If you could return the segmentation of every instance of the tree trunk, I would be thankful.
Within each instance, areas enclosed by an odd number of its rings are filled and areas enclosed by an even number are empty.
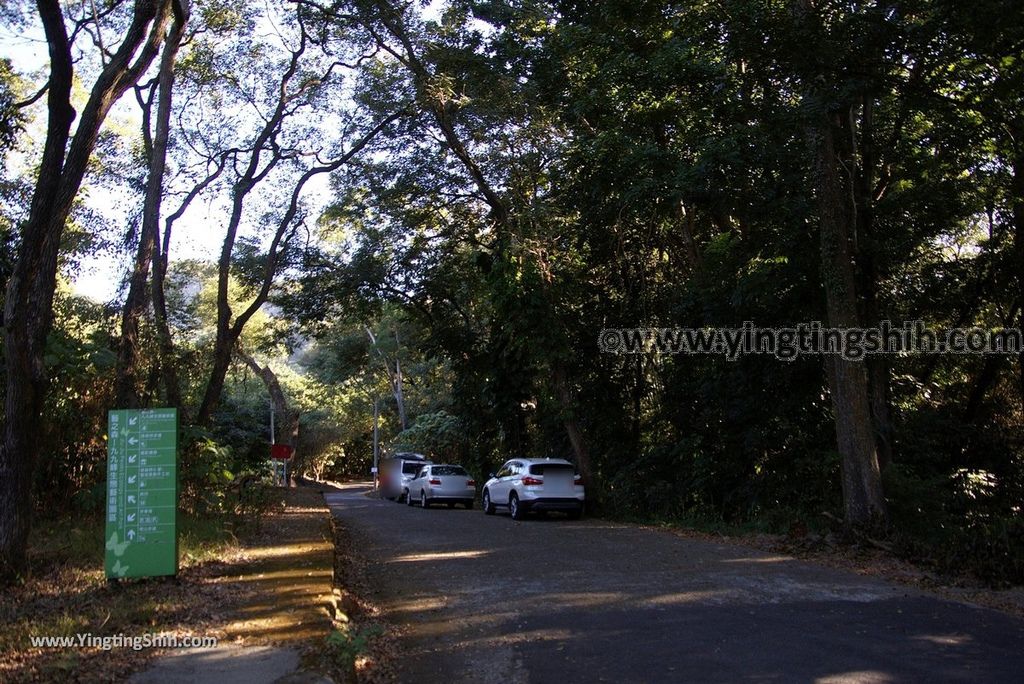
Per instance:
[[[393,390],[396,401],[401,429],[403,431],[407,429],[407,416],[404,402],[403,379],[400,360],[396,358],[395,365],[395,371],[392,382],[393,386]]]
[[[568,384],[564,365],[559,361],[553,365],[552,378],[562,413],[562,421],[573,451],[576,465],[584,482],[588,484],[592,482],[593,473],[590,455],[581,429],[575,414],[578,404]]]
[[[859,149],[860,164],[856,163],[857,130],[852,124],[849,131],[851,148],[849,167],[857,170],[854,184],[857,237],[856,241],[859,288],[862,298],[861,324],[869,326],[879,326],[882,317],[878,294],[878,283],[880,276],[877,257],[879,250],[875,229],[873,188],[876,159],[874,139],[874,103],[871,97],[863,97]],[[865,359],[871,413],[880,470],[892,462],[893,433],[890,403],[890,364],[886,355],[872,355]]]
[[[809,130],[814,156],[814,175],[817,188],[822,262],[829,325],[834,328],[859,328],[853,257],[852,234],[854,222],[850,188],[840,175],[835,142],[835,130],[841,130],[850,112],[840,112],[821,121]],[[842,468],[842,482],[846,523],[854,525],[866,523],[886,512],[869,400],[867,372],[864,363],[848,360],[838,356],[829,356],[826,361]]]
[[[892,415],[890,401],[890,387],[891,371],[888,359],[883,356],[873,356],[865,359],[871,415],[874,428],[878,463],[880,470],[884,470],[893,460],[893,436]]]
[[[168,260],[166,247],[169,243],[165,233],[164,250],[154,254],[152,285],[152,295],[154,322],[159,345],[160,367],[165,392],[167,406],[183,409],[177,370],[177,360],[169,325],[165,295],[165,282]]]
[[[1013,171],[1012,194],[1012,208],[1014,223],[1014,237],[1013,246],[1016,265],[1016,277],[1017,297],[1019,301],[1024,302],[1024,144],[1020,137],[1024,132],[1024,121],[1019,121],[1012,127],[1013,139],[1016,144],[1016,150],[1012,165]],[[1024,349],[1018,355],[1018,387],[1022,403],[1024,403]],[[1024,307],[1022,306],[1017,323],[1019,329],[1024,330]]]
[[[986,394],[999,377],[1000,371],[1004,363],[1004,357],[995,355],[984,355],[982,368],[973,384],[966,400],[963,415],[964,422],[972,424],[976,422],[980,416]]]
[[[233,332],[231,323],[232,311],[228,296],[231,260],[238,227],[241,221],[245,195],[252,189],[253,184],[244,177],[235,183],[233,206],[218,266],[217,320],[211,371],[197,415],[197,423],[201,426],[209,426],[222,395],[237,337]],[[253,154],[247,175],[254,176],[259,158],[259,146]]]
[[[23,573],[32,506],[31,489],[37,457],[39,422],[47,386],[44,359],[45,344],[52,322],[59,249],[64,226],[85,174],[102,125],[112,105],[139,80],[157,54],[169,15],[169,1],[136,2],[131,24],[126,29],[125,38],[97,78],[81,116],[73,139],[69,132],[76,113],[71,105],[71,89],[74,78],[72,53],[60,3],[55,0],[38,0],[37,5],[51,57],[47,98],[48,118],[45,142],[28,218],[22,229],[17,258],[7,285],[4,316],[5,408],[2,445],[0,449],[0,582],[12,579]]]
[[[685,206],[682,201],[676,202],[676,214],[678,222],[687,261],[691,271],[695,272],[699,270],[701,263],[701,256],[695,240],[696,218],[695,213],[692,208],[688,210]]]
[[[170,243],[173,225],[186,211],[194,199],[223,173],[232,154],[226,151],[218,155],[214,168],[204,179],[192,187],[175,212],[165,219],[162,241],[156,244],[153,265],[152,290],[154,321],[160,348],[160,366],[168,405],[185,409],[181,397],[174,344],[169,325],[165,293],[165,284],[169,258]]]
[[[212,420],[214,412],[218,404],[224,388],[235,344],[235,339],[219,334],[214,347],[214,356],[209,379],[206,386],[202,403],[197,414],[196,423],[201,426],[209,426]]]
[[[238,352],[238,355],[246,364],[263,382],[270,396],[276,414],[281,416],[280,428],[275,439],[276,443],[290,446],[294,448],[297,444],[299,429],[299,413],[293,409],[287,399],[276,375],[269,365],[261,367],[252,356],[243,352]]]
[[[211,372],[197,416],[197,424],[208,427],[220,400],[235,345],[246,322],[241,315],[232,326],[233,313],[229,299],[230,270],[235,243],[247,196],[282,160],[281,150],[276,141],[290,99],[289,84],[299,70],[299,64],[307,46],[308,36],[303,32],[298,46],[292,53],[278,86],[275,108],[265,120],[253,143],[241,172],[233,184],[232,195],[232,206],[218,263],[217,323]],[[269,283],[261,290],[254,307],[250,306],[246,313],[257,310],[265,298],[264,290],[269,290]],[[267,268],[274,271],[276,264],[272,254]],[[273,243],[278,244],[283,232],[280,227]],[[293,192],[293,206],[298,199]],[[264,155],[270,155],[269,161],[264,161]]]
[[[632,358],[633,382],[632,393],[633,414],[631,418],[631,444],[636,453],[641,453],[643,432],[643,400],[648,391],[645,374],[644,361],[645,357],[637,355]]]
[[[128,292],[123,309],[120,344],[115,383],[115,406],[122,408],[137,408],[140,403],[137,387],[139,374],[139,323],[147,308],[146,285],[154,255],[159,253],[159,227],[170,123],[175,60],[184,32],[187,15],[178,13],[165,41],[158,76],[158,97],[155,130],[149,150],[149,168],[140,239]],[[147,104],[144,120],[145,136],[149,137],[150,105]],[[173,358],[164,357],[160,364],[173,364]],[[159,301],[163,303],[161,290]]]
[[[51,68],[47,103],[49,112],[46,140],[27,224],[22,228],[22,242],[7,286],[4,316],[4,350],[6,377],[4,441],[0,455],[0,580],[10,580],[23,572],[31,512],[31,486],[35,464],[34,427],[41,411],[44,388],[44,377],[40,341],[48,328],[28,305],[32,288],[44,287],[45,274],[40,274],[48,245],[52,248],[55,223],[52,214],[60,187],[63,158],[75,113],[69,101],[74,70],[59,2],[39,2],[39,9],[50,50]],[[58,238],[62,222],[55,226]]]

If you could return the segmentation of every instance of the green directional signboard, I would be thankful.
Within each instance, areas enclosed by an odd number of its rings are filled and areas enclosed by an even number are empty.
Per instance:
[[[177,463],[177,440],[178,426],[176,409],[150,409],[146,410],[115,410],[109,412],[108,429],[108,463],[105,560],[107,578],[120,578],[176,575],[178,564],[176,519],[178,492]]]

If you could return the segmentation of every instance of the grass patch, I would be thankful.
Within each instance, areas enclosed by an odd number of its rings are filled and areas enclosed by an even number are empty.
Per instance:
[[[99,514],[81,514],[38,520],[29,542],[29,572],[20,583],[0,591],[0,682],[122,681],[161,653],[158,649],[103,648],[47,648],[32,646],[33,636],[72,637],[86,633],[101,643],[102,637],[158,635],[216,637],[225,641],[244,639],[248,644],[290,639],[298,644],[315,636],[318,646],[331,625],[318,598],[330,592],[331,551],[323,502],[316,491],[272,490],[257,483],[246,494],[245,504],[199,513],[194,509],[178,512],[179,572],[176,577],[147,578],[108,582],[104,573],[105,519]],[[360,651],[358,633],[352,643],[338,644],[342,652]],[[273,517],[273,525],[260,526],[265,516]],[[272,635],[265,631],[271,621],[276,627]]]
[[[224,516],[210,517],[202,517],[194,515],[179,514],[179,558],[182,565],[203,563],[221,558],[226,551],[237,547],[239,543],[235,533],[236,529],[234,521]]]
[[[102,517],[95,514],[70,516],[38,521],[31,531],[28,548],[30,571],[45,573],[55,565],[63,565],[82,568],[95,567],[102,569],[104,558],[104,523]]]
[[[104,560],[105,520],[99,515],[78,515],[38,521],[30,536],[28,552],[30,572],[37,576],[51,572],[57,567],[103,571]],[[179,557],[181,568],[218,559],[227,552],[238,547],[236,531],[243,532],[232,515],[203,516],[178,512]]]
[[[109,583],[104,574],[104,544],[105,522],[101,515],[78,514],[38,521],[29,538],[29,572],[21,583],[0,591],[0,622],[6,626],[0,633],[0,681],[35,682],[66,678],[72,669],[80,680],[118,680],[153,655],[154,651],[103,651],[99,649],[44,649],[31,646],[31,636],[92,636],[137,635],[160,632],[194,635],[209,633],[216,611],[232,593],[209,581],[222,561],[236,555],[239,546],[229,518],[179,515],[179,575],[175,578],[152,578]]]

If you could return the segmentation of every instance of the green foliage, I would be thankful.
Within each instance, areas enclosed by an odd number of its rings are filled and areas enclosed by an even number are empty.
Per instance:
[[[317,49],[359,56],[378,38],[417,55],[405,64],[378,51],[341,79],[346,96],[333,102],[309,92],[294,103],[319,119],[287,130],[275,144],[295,147],[287,165],[302,160],[316,124],[337,119],[350,133],[403,107],[411,111],[333,177],[328,209],[288,236],[287,276],[246,329],[239,348],[271,365],[300,416],[296,469],[320,477],[366,477],[371,463],[375,403],[381,442],[486,471],[510,456],[571,456],[566,424],[579,427],[592,463],[589,499],[620,516],[779,530],[842,508],[834,416],[823,359],[618,356],[600,353],[594,343],[601,328],[784,326],[827,319],[809,128],[828,120],[855,204],[858,314],[864,324],[922,319],[937,327],[1013,327],[1021,324],[1020,227],[1024,74],[1020,13],[1011,1],[815,4],[802,19],[790,4],[755,0],[579,3],[456,0],[435,23],[420,21],[413,3],[384,23],[369,2],[338,2],[327,17],[306,6]],[[1020,367],[1017,359],[890,356],[882,367],[894,453],[884,475],[894,534],[906,553],[998,582],[1021,580],[1024,480]],[[115,323],[106,311],[62,294],[46,359],[56,381],[47,399],[46,453],[36,489],[58,487],[87,509],[101,506],[104,416],[110,400]],[[179,76],[194,97],[175,100],[213,114],[187,133],[192,144],[249,145],[238,109],[273,98],[270,47],[251,34],[262,9],[219,0],[197,3],[205,27],[182,55]],[[188,507],[217,513],[263,505],[262,493],[239,505],[243,482],[258,481],[267,462],[267,394],[261,382],[240,363],[233,367],[210,431],[185,433],[182,478]],[[167,291],[186,414],[203,396],[217,320],[216,270],[210,263],[174,262]],[[252,298],[267,260],[261,232],[239,238],[227,300],[235,314]],[[133,185],[132,151],[105,137],[95,164],[113,184]],[[0,149],[17,123],[10,107],[20,87],[7,65],[0,65]],[[5,274],[20,213],[5,206],[0,214],[0,268]],[[94,248],[99,233],[84,211],[63,258]],[[402,430],[388,372],[400,362],[408,427]],[[359,634],[338,633],[333,646],[349,660]],[[258,224],[274,222],[276,197],[267,197]],[[330,108],[343,100],[361,108],[349,118]],[[19,195],[15,182],[0,177],[4,199]]]
[[[276,507],[284,506],[284,502],[280,487],[272,481],[269,476],[246,475],[238,479],[237,498],[237,503],[233,512],[243,525],[248,525],[258,533],[264,516]]]
[[[400,306],[426,333],[404,339],[451,377],[444,407],[420,412],[393,445],[425,451],[463,448],[484,469],[511,455],[569,455],[565,419],[578,419],[593,461],[591,497],[618,514],[786,529],[793,520],[815,520],[842,507],[834,422],[823,360],[618,357],[598,354],[593,343],[600,328],[662,325],[692,327],[779,327],[826,319],[813,172],[807,153],[808,122],[835,116],[841,154],[869,184],[858,208],[858,277],[865,325],[926,317],[937,325],[1001,327],[1019,321],[1019,288],[1014,275],[1014,171],[1024,167],[1007,131],[1019,129],[1020,61],[1012,51],[1023,30],[1018,21],[992,22],[1011,13],[1005,1],[967,12],[939,0],[887,12],[877,5],[821,4],[806,22],[783,4],[743,1],[720,3],[453,2],[437,24],[404,15],[406,37],[420,51],[430,78],[378,61],[363,83],[365,103],[373,108],[414,93],[422,107],[415,126],[390,132],[387,151],[340,179],[336,203],[324,217],[338,241],[315,253],[288,309],[315,325],[347,315],[366,321],[387,306]],[[956,535],[1008,553],[1021,512],[1007,504],[1020,489],[1022,412],[1014,365],[967,358],[887,358],[895,461],[887,475],[895,528],[936,550]],[[330,342],[347,369],[373,366],[355,336]],[[992,488],[953,487],[958,473],[991,473]],[[552,380],[556,367],[568,375],[575,404],[568,407]],[[940,512],[951,534],[941,538],[926,530],[930,512]],[[499,191],[508,219],[481,201],[485,186]],[[442,137],[431,104],[440,101],[454,127]],[[460,163],[451,135],[467,146],[477,170]],[[994,568],[999,551],[985,550],[980,565]]]
[[[1018,584],[1024,581],[1024,523],[1021,519],[1019,489],[986,471],[959,470],[948,477],[921,473],[904,464],[895,464],[886,471],[887,490],[891,501],[899,545],[905,554],[932,565],[941,572],[972,575],[984,581],[999,585]]]
[[[80,510],[98,512],[104,508],[106,467],[106,412],[112,397],[112,374],[115,358],[110,349],[111,316],[103,307],[84,299],[72,296],[62,288],[58,293],[56,303],[57,324],[48,339],[45,361],[55,379],[46,400],[45,419],[40,435],[43,457],[36,472],[35,487],[42,501],[72,503]],[[62,492],[62,497],[52,497],[54,491]]]
[[[358,657],[367,653],[371,641],[384,633],[383,628],[376,625],[362,629],[357,629],[348,623],[332,630],[325,640],[328,653],[342,671],[354,673],[355,662]]]
[[[234,463],[234,452],[230,447],[219,444],[210,437],[199,431],[190,431],[184,436],[179,478],[181,485],[182,507],[186,510],[193,510],[203,513],[225,513],[228,509],[228,498],[229,488],[235,477],[232,467]]]
[[[21,110],[17,105],[19,92],[22,88],[18,78],[13,69],[9,59],[0,59],[0,155],[4,155],[9,150],[14,147],[23,128],[25,118]]]
[[[413,424],[406,430],[399,433],[392,442],[392,451],[411,451],[423,454],[436,461],[460,462],[465,454],[467,441],[464,429],[457,418],[445,411],[439,411],[418,416]]]

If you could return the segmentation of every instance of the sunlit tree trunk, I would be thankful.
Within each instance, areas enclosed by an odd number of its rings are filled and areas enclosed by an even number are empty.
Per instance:
[[[139,245],[122,314],[121,335],[115,385],[115,405],[121,408],[135,408],[141,403],[137,389],[139,372],[138,364],[140,355],[139,324],[147,307],[146,285],[155,254],[159,255],[159,225],[169,136],[175,61],[184,32],[188,15],[178,14],[166,38],[161,58],[157,86],[158,91],[155,131],[150,141],[151,100],[145,103],[144,127],[149,155],[149,168]],[[161,355],[160,363],[174,365],[173,356]],[[162,303],[162,278],[160,279],[160,293],[155,301]],[[177,396],[168,396],[169,403],[176,407]],[[162,319],[166,320],[166,311],[162,311]],[[173,394],[168,381],[168,393]]]
[[[279,428],[275,437],[276,443],[293,447],[297,445],[299,430],[299,412],[293,409],[285,394],[278,378],[269,365],[262,366],[250,355],[244,352],[236,352],[243,361],[262,381],[270,396],[275,413],[279,416]]]

